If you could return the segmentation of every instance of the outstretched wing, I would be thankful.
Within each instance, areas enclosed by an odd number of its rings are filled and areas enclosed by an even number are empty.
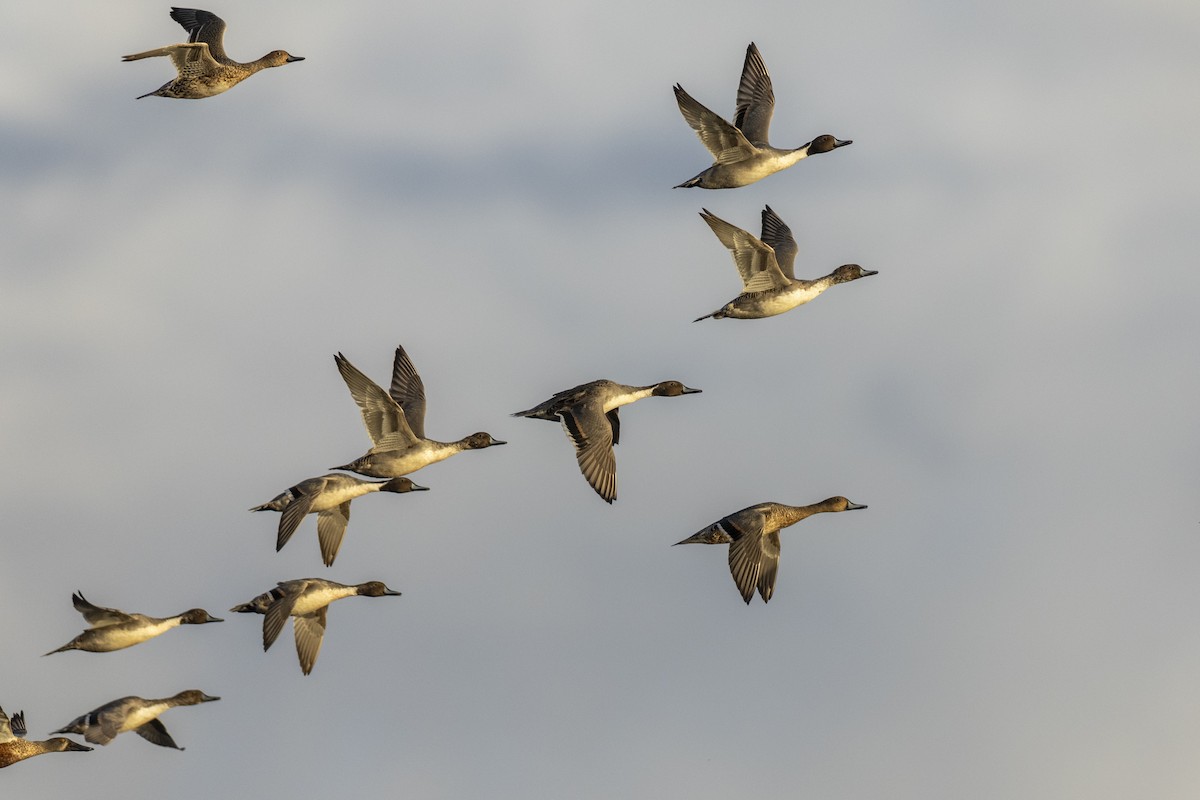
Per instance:
[[[308,675],[314,666],[322,644],[325,631],[328,606],[324,606],[310,614],[294,618],[294,632],[297,651],[303,674]]]
[[[762,215],[762,241],[774,250],[776,262],[784,276],[791,280],[795,280],[794,269],[794,263],[798,251],[798,247],[790,229],[769,206],[765,206]]]
[[[791,283],[781,270],[774,251],[771,247],[748,232],[721,219],[705,209],[700,214],[717,237],[730,251],[743,283],[745,292],[757,292],[786,287]]]
[[[756,45],[752,42],[748,47],[737,94],[737,104],[734,120],[734,124],[750,142],[764,144],[768,143],[768,132],[773,113],[775,100],[771,81]]]
[[[756,588],[760,588],[765,578],[765,570],[769,572],[769,582],[773,587],[775,563],[767,565],[767,561],[778,561],[778,537],[775,538],[774,555],[768,556],[769,547],[764,534],[765,516],[761,514],[753,515],[743,512],[735,519],[727,518],[721,522],[733,539],[729,546],[728,561],[731,574],[745,602],[749,604]],[[769,589],[763,601],[771,594]]]
[[[401,449],[416,443],[417,439],[407,421],[404,411],[392,397],[355,367],[339,352],[335,357],[336,364],[353,398],[360,409],[364,424],[373,443],[372,452]]]
[[[605,414],[601,413],[599,406],[582,404],[563,409],[560,414],[563,426],[576,449],[577,462],[584,477],[596,492],[608,503],[612,503],[616,496],[616,479],[615,456],[613,450],[613,427]]]
[[[170,735],[161,721],[155,718],[134,729],[134,732],[153,744],[174,749],[183,750],[184,748],[178,746]]]
[[[97,606],[86,600],[80,591],[72,594],[72,601],[75,609],[82,614],[91,627],[104,627],[131,621],[133,619],[131,615],[116,609]]]
[[[755,152],[755,148],[741,131],[691,97],[678,83],[674,89],[679,108],[683,116],[712,155],[716,163],[727,164],[739,162],[748,158]]]
[[[223,36],[226,26],[224,21],[211,12],[197,9],[172,8],[170,16],[188,32],[190,43],[206,43],[212,56],[218,62],[230,62],[223,48]]]
[[[320,512],[317,519],[318,539],[323,561],[326,566],[332,566],[342,542],[348,524],[351,502],[347,500],[339,506]]]
[[[392,379],[389,391],[390,395],[403,411],[410,429],[416,437],[425,438],[424,425],[426,401],[423,383],[402,346],[397,346],[394,358]]]

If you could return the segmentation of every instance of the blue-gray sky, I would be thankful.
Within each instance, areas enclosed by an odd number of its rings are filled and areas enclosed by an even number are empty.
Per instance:
[[[1197,249],[1200,7],[1187,2],[835,3],[496,4],[256,2],[209,6],[228,21],[227,51],[246,61],[278,47],[307,58],[204,101],[133,100],[172,76],[165,59],[123,64],[118,57],[184,39],[164,3],[124,3],[104,11],[74,1],[12,7],[0,36],[0,243],[0,453],[5,461],[0,706],[24,710],[36,739],[111,698],[201,689],[223,700],[163,717],[184,754],[126,735],[96,752],[38,758],[4,772],[5,796],[273,797],[371,792],[417,798],[809,797],[840,798],[1192,798],[1200,791],[1197,451]],[[330,356],[338,350],[383,384],[397,343],[405,344],[428,389],[428,435],[446,440],[485,429],[510,445],[462,455],[413,475],[430,493],[359,499],[335,567],[322,567],[311,519],[275,554],[275,517],[244,510],[367,449],[367,436]],[[710,161],[674,106],[672,83],[729,116],[746,45],[754,40],[773,76],[777,103],[771,138],[783,147],[829,132],[856,144],[735,191],[670,190]],[[701,207],[756,233],[763,204],[774,207],[800,240],[797,274],[812,278],[848,261],[880,271],[774,320],[690,322],[738,293],[731,258],[697,215]],[[676,377],[704,394],[642,402],[623,412],[618,501],[609,508],[583,482],[561,429],[507,415],[597,376],[638,384]],[[840,493],[870,509],[814,518],[786,531],[773,602],[742,605],[719,547],[668,547],[727,513],[763,499],[807,504]],[[384,579],[403,597],[338,602],[314,674],[302,677],[288,632],[264,655],[258,619],[223,612],[283,579],[312,575],[348,582]],[[162,615],[201,605],[228,621],[179,631],[121,653],[39,656],[80,632],[71,591],[104,605]]]

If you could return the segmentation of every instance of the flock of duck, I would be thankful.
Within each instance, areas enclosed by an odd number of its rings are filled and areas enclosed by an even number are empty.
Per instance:
[[[324,565],[333,565],[343,540],[353,499],[373,492],[404,493],[426,490],[405,476],[461,452],[507,444],[482,431],[448,443],[426,438],[424,384],[403,347],[395,348],[390,386],[386,391],[338,353],[334,363],[359,409],[372,446],[366,453],[329,474],[304,480],[250,511],[280,512],[275,550],[283,548],[308,514],[316,514],[319,547]],[[751,43],[747,50],[732,124],[699,103],[678,84],[673,88],[680,112],[715,159],[710,167],[674,188],[718,189],[745,186],[817,154],[826,153],[853,143],[825,134],[796,149],[773,148],[767,142],[775,95],[758,47]],[[793,269],[798,247],[788,227],[768,205],[762,212],[761,239],[703,209],[701,216],[731,254],[743,284],[742,293],[720,308],[697,319],[757,319],[780,314],[807,303],[832,286],[877,273],[849,263],[816,280],[796,279]],[[573,445],[579,469],[596,494],[609,504],[617,497],[614,447],[619,441],[619,408],[647,397],[674,397],[701,392],[672,379],[640,387],[598,379],[563,391],[515,416],[559,422]],[[840,496],[802,507],[766,501],[730,514],[677,544],[728,544],[728,563],[735,585],[747,604],[757,591],[764,603],[773,595],[780,549],[779,531],[813,514],[866,508]],[[199,100],[222,93],[262,69],[304,60],[279,49],[247,64],[231,60],[223,49],[224,20],[204,10],[173,8],[169,15],[187,31],[189,41],[123,57],[126,62],[164,55],[172,59],[178,76],[146,96]],[[230,611],[263,615],[263,651],[270,648],[290,616],[300,665],[306,676],[313,669],[323,640],[329,604],[346,596],[381,597],[400,595],[378,580],[350,586],[318,577],[284,581]],[[158,717],[170,708],[220,700],[196,689],[165,698],[124,697],[100,706],[52,733],[81,734],[88,743],[106,745],[122,732],[132,731],[154,744],[181,750]],[[179,626],[222,622],[200,607],[162,618],[93,605],[77,591],[71,601],[90,627],[46,656],[70,650],[110,652],[137,645]],[[0,768],[43,753],[93,750],[66,737],[29,742],[23,711],[9,717],[0,708]]]

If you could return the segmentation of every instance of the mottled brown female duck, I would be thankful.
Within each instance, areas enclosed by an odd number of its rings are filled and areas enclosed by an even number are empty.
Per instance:
[[[692,536],[675,544],[729,544],[728,560],[733,579],[745,602],[749,605],[756,587],[764,603],[769,601],[773,593],[780,550],[779,531],[817,513],[865,509],[865,505],[856,504],[841,496],[835,496],[815,504],[797,507],[773,502],[762,503],[741,510],[725,517]]]
[[[136,99],[152,96],[181,99],[203,99],[224,92],[262,69],[279,66],[304,59],[281,50],[275,50],[252,62],[242,63],[228,58],[223,47],[224,21],[211,12],[197,9],[172,8],[170,16],[184,27],[190,36],[186,42],[122,57],[125,62],[166,55],[171,58],[179,75],[154,91],[140,96]]]
[[[62,737],[57,737],[42,741],[30,741],[23,738],[27,732],[22,711],[15,713],[10,719],[0,707],[0,768],[9,766],[14,763],[46,753],[73,751],[90,751],[94,749]]]

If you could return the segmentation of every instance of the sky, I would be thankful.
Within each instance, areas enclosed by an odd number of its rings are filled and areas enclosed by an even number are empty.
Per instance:
[[[320,797],[348,793],[419,798],[816,797],[852,800],[1194,798],[1200,791],[1197,444],[1200,163],[1197,154],[1200,6],[1190,2],[836,3],[550,3],[233,2],[209,8],[227,20],[226,51],[246,61],[278,47],[305,58],[202,101],[135,99],[173,76],[166,59],[122,63],[119,56],[184,40],[165,4],[121,2],[104,11],[73,1],[12,6],[0,35],[0,365],[2,549],[0,707],[25,711],[33,739],[114,698],[200,689],[223,699],[162,717],[183,753],[125,735],[93,752],[39,757],[3,771],[4,796]],[[276,516],[245,510],[365,452],[369,440],[331,357],[338,352],[385,386],[397,343],[406,347],[427,388],[427,435],[447,441],[484,429],[509,445],[462,454],[411,476],[431,492],[359,498],[336,564],[322,566],[311,519],[275,554]],[[671,190],[711,162],[673,103],[672,83],[730,117],[746,45],[756,41],[775,84],[774,145],[797,146],[824,132],[855,143],[736,191]],[[879,272],[777,318],[692,322],[738,294],[732,259],[697,214],[702,207],[754,234],[769,203],[798,238],[797,275],[814,278],[850,261]],[[602,377],[637,385],[677,378],[703,394],[645,400],[623,410],[617,500],[610,508],[582,480],[562,428],[509,416],[575,384]],[[810,503],[842,494],[868,510],[816,516],[785,531],[771,604],[740,602],[721,547],[669,545],[755,502]],[[281,580],[314,576],[349,583],[382,579],[403,596],[336,602],[314,674],[302,676],[288,630],[263,654],[260,618],[226,612]],[[42,655],[83,630],[71,592],[102,605],[163,616],[200,605],[226,622],[183,628],[123,652]]]

